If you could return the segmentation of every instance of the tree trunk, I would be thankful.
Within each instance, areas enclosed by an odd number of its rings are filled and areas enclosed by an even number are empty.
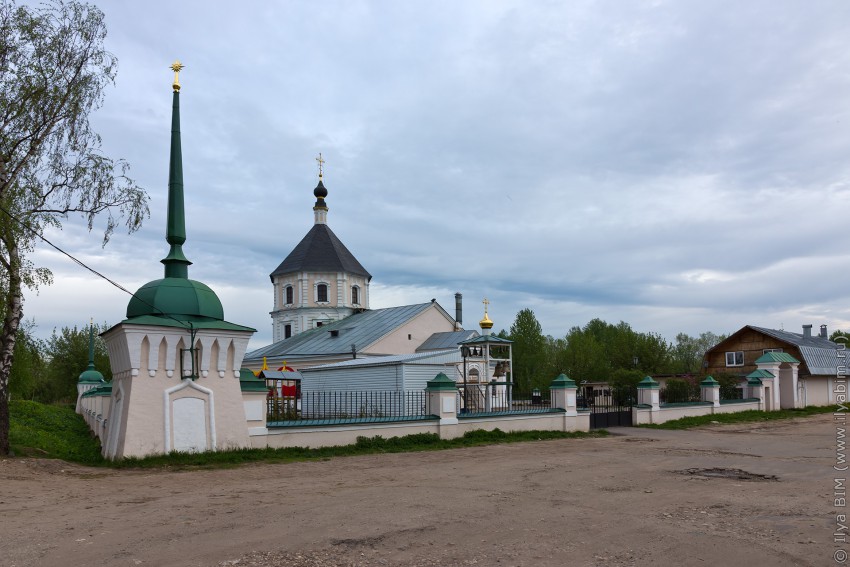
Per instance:
[[[16,338],[22,315],[22,296],[19,251],[14,237],[5,239],[8,255],[8,287],[6,295],[4,308],[6,315],[3,322],[2,335],[0,335],[0,456],[10,455],[10,441],[9,437],[10,429],[9,400],[9,378],[12,366]]]

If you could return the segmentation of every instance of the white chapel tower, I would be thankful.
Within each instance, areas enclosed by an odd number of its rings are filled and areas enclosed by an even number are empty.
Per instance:
[[[320,154],[317,160],[319,164],[319,181],[313,192],[316,199],[314,207],[314,225],[299,243],[270,275],[274,293],[274,310],[270,312],[273,323],[273,341],[277,342],[302,332],[345,317],[369,308],[369,284],[372,277],[327,225],[328,208],[325,202],[328,192],[323,183],[322,166],[324,162]]]

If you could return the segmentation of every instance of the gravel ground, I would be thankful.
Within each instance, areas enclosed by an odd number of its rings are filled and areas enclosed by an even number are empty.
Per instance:
[[[52,460],[8,459],[0,461],[0,566],[261,566],[265,567],[480,566],[674,566],[741,565],[750,566],[833,565],[835,514],[832,501],[835,428],[830,414],[803,419],[762,424],[714,426],[693,431],[660,431],[632,428],[615,428],[610,438],[544,441],[433,452],[338,458],[323,461],[182,472],[93,469]]]

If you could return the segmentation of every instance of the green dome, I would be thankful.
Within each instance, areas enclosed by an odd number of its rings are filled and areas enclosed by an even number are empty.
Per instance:
[[[93,365],[90,365],[88,369],[81,373],[78,379],[78,383],[95,383],[100,384],[105,382],[103,375],[100,372],[93,368]]]
[[[150,282],[140,288],[129,302],[127,310],[127,319],[147,315],[161,316],[165,314],[177,318],[188,317],[201,317],[218,320],[224,320],[222,304],[216,294],[206,285],[198,281],[182,278],[168,277]]]

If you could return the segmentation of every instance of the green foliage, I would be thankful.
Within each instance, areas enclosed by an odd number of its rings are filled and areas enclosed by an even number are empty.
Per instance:
[[[14,348],[14,364],[11,370],[9,391],[12,399],[24,399],[40,401],[46,401],[40,393],[45,380],[44,343],[32,335],[34,324],[30,322],[25,322],[19,327]]]
[[[510,331],[510,339],[514,342],[512,351],[513,355],[512,380],[520,392],[528,392],[534,388],[546,387],[551,380],[547,372],[546,349],[546,339],[542,332],[542,328],[531,309],[524,309],[518,312]]]
[[[91,465],[103,464],[105,460],[101,457],[99,441],[92,436],[86,423],[71,408],[41,404],[36,402],[19,400],[10,401],[11,418],[10,439],[13,451],[19,455],[61,459],[74,462]]]
[[[664,403],[682,403],[700,401],[700,386],[694,383],[683,379],[671,378],[666,381],[666,386],[661,392],[661,401]]]
[[[89,327],[81,329],[64,327],[58,332],[54,329],[51,337],[46,341],[39,340],[32,335],[33,325],[28,323],[19,328],[15,346],[15,363],[12,369],[10,384],[10,394],[13,399],[25,399],[48,403],[62,402],[70,403],[76,399],[78,377],[88,367],[89,354]],[[107,324],[93,326],[95,368],[102,373],[107,381],[111,379],[111,371],[105,342],[97,335],[107,329]]]
[[[836,330],[830,335],[829,340],[837,343],[838,344],[843,344],[849,348],[850,348],[850,332],[845,332],[840,330]]]
[[[734,373],[724,373],[713,374],[712,376],[720,385],[720,398],[725,400],[728,399],[735,399],[740,397],[738,393],[739,390],[738,385],[742,384],[742,378]]]
[[[671,347],[672,368],[672,372],[682,374],[694,374],[699,373],[702,369],[702,363],[705,352],[728,337],[725,335],[717,335],[711,332],[705,332],[696,337],[692,337],[684,333],[679,333],[676,337],[675,345]]]
[[[91,231],[96,220],[102,220],[104,245],[122,219],[130,233],[138,229],[148,214],[148,196],[127,175],[129,167],[123,160],[113,160],[102,153],[100,136],[91,128],[88,114],[102,106],[105,88],[115,81],[117,59],[104,48],[106,29],[103,12],[91,5],[55,0],[31,6],[16,6],[13,1],[0,2],[0,206],[0,296],[4,323],[0,341],[0,455],[8,453],[10,423],[7,403],[15,343],[22,315],[23,289],[51,283],[50,271],[34,266],[28,257],[47,228],[60,229],[69,214],[81,215]]]
[[[674,430],[688,429],[699,426],[723,423],[739,423],[769,421],[804,417],[837,411],[837,406],[810,406],[800,409],[787,409],[769,412],[756,410],[751,410],[735,413],[724,413],[682,418],[666,422],[662,424],[646,424],[638,426],[647,428]]]

